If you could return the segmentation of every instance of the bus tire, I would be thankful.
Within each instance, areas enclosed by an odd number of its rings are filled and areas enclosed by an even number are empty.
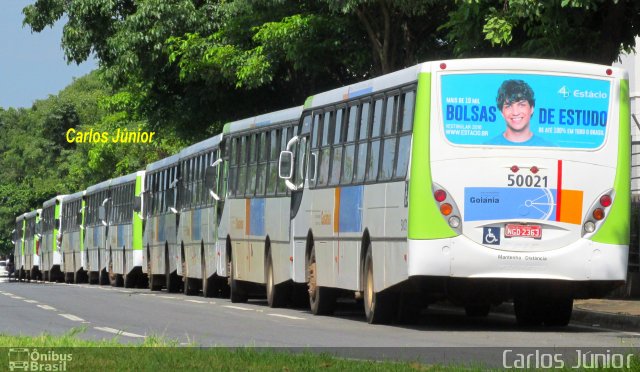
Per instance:
[[[109,285],[110,283],[108,274],[106,270],[107,269],[102,269],[99,271],[98,278],[98,284],[101,285]]]
[[[366,255],[364,265],[364,307],[366,319],[369,324],[389,324],[393,317],[393,308],[392,299],[389,293],[375,292],[373,277],[374,278],[372,254],[371,248],[369,248]]]
[[[309,301],[311,312],[315,315],[332,315],[335,309],[335,299],[336,301],[335,291],[331,288],[318,286],[317,283],[318,272],[315,252],[315,248],[312,248],[308,266],[308,273],[309,280],[308,285]]]
[[[533,297],[521,297],[519,296],[514,298],[514,311],[518,325],[523,326],[538,326],[542,324],[543,320],[542,307],[540,304],[540,299]]]
[[[197,281],[197,280],[188,276],[187,267],[186,262],[183,261],[182,264],[183,284],[184,294],[188,296],[190,296],[194,295],[198,292]]]
[[[285,283],[279,285],[275,285],[275,282],[273,268],[273,264],[270,252],[267,256],[266,269],[265,268],[266,276],[265,280],[266,282],[266,293],[268,306],[272,308],[285,307],[287,303],[288,295],[288,288]]]
[[[490,311],[490,304],[488,303],[476,303],[472,304],[469,304],[465,305],[465,312],[468,318],[469,317],[474,317],[476,318],[487,317]]]
[[[230,299],[232,303],[246,303],[248,299],[247,295],[242,285],[239,281],[234,278],[232,269],[233,265],[233,261],[231,259],[228,263],[228,268],[230,291]]]
[[[160,291],[162,287],[161,281],[159,280],[158,275],[154,275],[152,268],[151,262],[147,262],[148,282],[150,291]]]
[[[548,305],[544,314],[544,319],[543,319],[545,326],[563,327],[568,325],[570,321],[572,313],[573,305],[573,300],[570,296],[569,298],[551,299],[549,300]]]

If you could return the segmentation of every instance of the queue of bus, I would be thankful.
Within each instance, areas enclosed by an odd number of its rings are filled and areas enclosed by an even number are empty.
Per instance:
[[[105,181],[70,195],[56,195],[37,209],[16,217],[14,236],[16,277],[20,279],[147,288],[210,297],[229,297],[233,303],[264,296],[271,308],[307,303],[313,314],[332,314],[338,298],[361,300],[368,323],[414,322],[428,305],[442,299],[464,307],[468,316],[486,316],[494,305],[513,300],[518,324],[558,326],[569,324],[574,299],[602,297],[626,280],[629,237],[630,159],[629,87],[626,72],[613,67],[561,61],[525,59],[474,59],[430,62],[309,97],[303,105],[226,124],[222,133],[186,148],[135,173]],[[568,122],[577,112],[596,112],[598,120]],[[528,137],[523,141],[509,139],[511,131]],[[514,114],[516,102],[529,111]]]

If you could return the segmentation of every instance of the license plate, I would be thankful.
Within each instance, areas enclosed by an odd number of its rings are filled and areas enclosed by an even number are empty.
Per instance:
[[[542,234],[542,229],[540,225],[527,225],[511,224],[507,224],[505,228],[505,237],[509,238],[512,237],[524,237],[531,238],[540,239]]]

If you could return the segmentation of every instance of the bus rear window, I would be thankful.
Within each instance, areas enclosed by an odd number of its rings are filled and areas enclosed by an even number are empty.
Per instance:
[[[476,74],[455,74],[441,76],[441,101],[444,134],[448,142],[458,145],[557,147],[563,148],[596,149],[603,144],[608,124],[611,85],[609,81],[578,77],[531,74]]]

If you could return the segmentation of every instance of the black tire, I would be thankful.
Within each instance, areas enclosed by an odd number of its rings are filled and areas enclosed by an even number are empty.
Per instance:
[[[180,292],[181,288],[180,289],[180,284],[177,272],[170,272],[170,260],[168,248],[165,252],[165,272],[166,286],[167,292],[171,293],[175,293]]]
[[[107,269],[101,269],[98,275],[98,284],[101,285],[109,285],[110,283],[109,276],[106,270]]]
[[[160,291],[162,287],[162,282],[158,276],[159,275],[154,275],[152,268],[152,266],[150,260],[147,262],[148,268],[147,267],[148,279],[148,284],[150,291]]]
[[[188,296],[196,295],[198,292],[198,284],[199,280],[189,277],[188,275],[186,262],[182,262],[183,287],[184,294]]]
[[[248,299],[245,289],[243,287],[242,283],[235,279],[233,273],[233,262],[231,259],[228,263],[229,284],[230,288],[230,299],[232,303],[246,303]]]
[[[373,262],[371,249],[369,248],[366,255],[364,265],[364,307],[366,319],[369,324],[388,324],[392,321],[393,315],[393,302],[390,294],[381,292],[375,292],[373,284]]]
[[[487,317],[490,311],[490,304],[488,303],[477,303],[473,304],[469,304],[465,306],[465,312],[468,317],[473,317],[478,318],[483,317]]]
[[[270,252],[267,257],[266,267],[265,272],[266,290],[266,294],[268,306],[272,308],[285,307],[287,304],[287,300],[289,296],[289,288],[288,283],[283,283],[277,286],[275,283],[273,268],[273,263],[272,258]]]
[[[124,287],[127,288],[134,288],[137,286],[138,282],[138,274],[136,271],[132,271],[125,275],[124,276]]]
[[[573,305],[573,298],[561,298],[559,299],[551,299],[547,304],[543,319],[545,326],[563,327],[568,325],[570,321],[572,313]]]
[[[335,309],[335,301],[336,299],[335,292],[332,288],[317,286],[317,276],[318,272],[315,252],[315,248],[312,249],[307,268],[309,281],[308,285],[309,289],[309,301],[311,312],[315,315],[332,315]]]
[[[543,308],[540,304],[540,301],[531,297],[516,297],[514,300],[514,311],[518,325],[523,326],[538,326],[542,324],[543,320]]]

